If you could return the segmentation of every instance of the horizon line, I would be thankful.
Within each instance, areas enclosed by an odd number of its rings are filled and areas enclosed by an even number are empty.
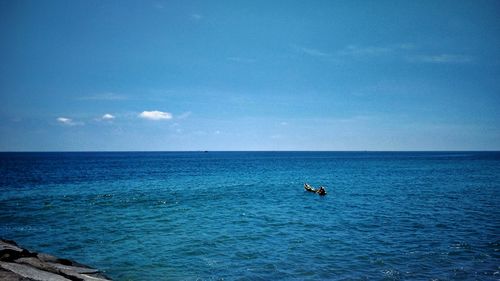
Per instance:
[[[188,153],[197,152],[205,153],[212,152],[279,152],[500,152],[500,150],[49,150],[45,151],[39,150],[27,150],[25,151],[0,151],[0,153],[169,153],[190,152]]]

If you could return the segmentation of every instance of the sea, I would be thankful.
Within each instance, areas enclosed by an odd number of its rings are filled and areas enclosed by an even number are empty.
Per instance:
[[[14,240],[29,249],[71,259],[102,270],[114,280],[500,280],[500,152],[199,152],[98,152],[0,153],[0,237]],[[304,183],[327,188],[327,196],[322,196],[303,190]]]

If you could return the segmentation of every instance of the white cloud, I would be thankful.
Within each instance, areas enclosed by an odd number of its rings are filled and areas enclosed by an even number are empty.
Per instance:
[[[114,115],[108,113],[104,114],[101,118],[103,120],[110,120],[108,121],[115,119],[116,117]]]
[[[72,123],[72,119],[63,117],[59,117],[58,116],[57,121],[64,124],[70,124]]]
[[[69,126],[83,125],[83,123],[81,122],[76,122],[69,118],[63,117],[59,117],[56,119],[60,124],[64,125]]]
[[[158,121],[159,120],[168,120],[173,118],[172,114],[168,112],[156,111],[144,111],[141,113],[140,113],[138,117],[141,118],[145,119]]]
[[[438,55],[425,55],[413,57],[408,58],[411,62],[432,63],[442,64],[443,63],[469,63],[473,61],[472,57],[462,55],[446,54],[442,54]]]

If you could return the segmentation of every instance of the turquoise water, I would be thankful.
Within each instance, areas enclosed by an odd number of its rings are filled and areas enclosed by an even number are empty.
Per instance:
[[[0,236],[14,240],[26,247],[72,259],[105,270],[108,275],[117,280],[500,280],[500,152],[416,152],[392,153],[376,152],[202,152],[159,153],[0,153]],[[321,197],[303,190],[303,182],[326,186],[329,195]]]

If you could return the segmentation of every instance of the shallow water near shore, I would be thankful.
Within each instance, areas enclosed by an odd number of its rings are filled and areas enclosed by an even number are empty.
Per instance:
[[[15,240],[24,247],[73,259],[100,269],[116,280],[354,280],[500,280],[500,152],[182,152],[118,153],[0,153],[0,236]],[[304,191],[303,182],[327,187],[328,195],[323,197]]]

